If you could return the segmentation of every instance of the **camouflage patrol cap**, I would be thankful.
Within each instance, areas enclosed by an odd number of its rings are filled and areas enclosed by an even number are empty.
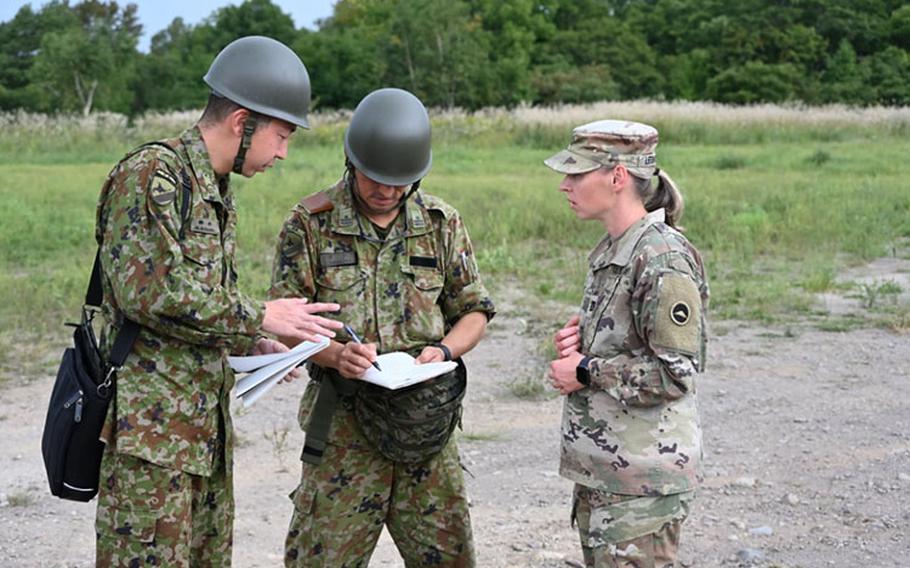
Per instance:
[[[658,143],[658,132],[654,127],[641,123],[617,120],[601,120],[579,126],[574,129],[572,143],[565,149],[548,158],[544,163],[553,170],[565,174],[582,174],[604,167],[610,168],[621,163],[635,176],[647,179],[654,175],[656,164],[655,150]]]

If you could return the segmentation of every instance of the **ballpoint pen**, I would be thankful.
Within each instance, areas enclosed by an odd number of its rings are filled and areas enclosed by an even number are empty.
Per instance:
[[[358,344],[362,344],[362,341],[349,325],[344,324],[343,328],[348,335]],[[371,363],[378,371],[382,371],[376,360]]]

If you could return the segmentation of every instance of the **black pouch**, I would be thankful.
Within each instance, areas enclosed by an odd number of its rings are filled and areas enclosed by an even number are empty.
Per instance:
[[[91,500],[98,492],[100,464],[105,445],[99,439],[112,393],[112,374],[105,373],[91,327],[91,318],[84,315],[82,323],[75,326],[73,347],[65,349],[50,399],[42,440],[42,452],[51,493],[63,499],[85,502]]]
[[[95,312],[84,306],[81,322],[74,325],[73,346],[65,348],[50,398],[41,442],[43,458],[51,493],[63,499],[86,502],[98,494],[100,465],[104,449],[100,436],[113,392],[116,372],[125,360],[138,334],[139,325],[125,318],[111,350],[110,358],[105,362],[98,348],[92,321]],[[87,306],[101,305],[100,271],[97,255],[86,299]]]
[[[447,374],[398,390],[391,390],[368,383],[360,384],[355,395],[354,412],[363,434],[379,452],[392,461],[407,463],[419,463],[430,459],[446,446],[455,428],[460,425],[463,399],[466,391],[466,369],[461,359],[457,359],[458,367]]]

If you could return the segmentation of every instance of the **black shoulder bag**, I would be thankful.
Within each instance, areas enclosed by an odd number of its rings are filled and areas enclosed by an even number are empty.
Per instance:
[[[131,350],[139,331],[139,325],[126,318],[115,340],[108,360],[104,361],[98,348],[92,322],[103,298],[99,249],[94,262],[80,324],[67,323],[74,328],[73,347],[65,348],[50,399],[42,439],[42,452],[51,493],[63,499],[85,502],[89,501],[98,493],[100,465],[104,449],[100,436],[114,388],[115,375]]]
[[[94,262],[80,324],[67,323],[74,328],[73,346],[64,351],[50,399],[42,439],[42,452],[51,493],[63,499],[85,502],[90,501],[98,492],[101,459],[104,451],[104,444],[100,439],[109,404],[114,392],[116,375],[132,348],[140,328],[138,324],[126,318],[114,341],[108,360],[104,361],[98,348],[92,321],[103,300],[99,246]],[[191,211],[191,195],[192,185],[185,167],[181,171],[183,194],[181,210],[181,234]],[[121,162],[149,146],[161,146],[177,154],[174,148],[164,142],[151,142],[138,147],[126,155]]]

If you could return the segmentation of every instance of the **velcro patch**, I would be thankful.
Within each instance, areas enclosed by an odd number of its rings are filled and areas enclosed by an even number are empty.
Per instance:
[[[432,268],[437,268],[437,257],[432,257],[410,256],[409,259],[409,264],[412,266],[416,266]]]
[[[157,172],[152,178],[149,190],[151,199],[159,206],[164,206],[168,205],[174,201],[176,194],[176,184],[174,180]]]
[[[700,351],[701,317],[701,298],[697,285],[688,275],[670,273],[662,276],[658,285],[657,293],[659,297],[651,344],[657,347],[662,347],[687,354],[694,355]]]
[[[190,227],[191,232],[202,234],[217,235],[219,234],[219,227],[216,221],[207,217],[200,217],[192,220]]]
[[[357,264],[357,255],[355,251],[347,251],[341,252],[320,253],[320,263],[322,267],[326,268],[342,266],[349,266]]]

